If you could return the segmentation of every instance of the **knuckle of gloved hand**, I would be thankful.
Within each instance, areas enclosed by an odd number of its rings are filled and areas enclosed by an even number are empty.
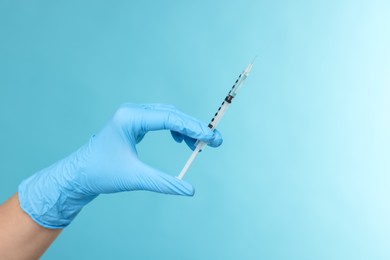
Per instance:
[[[177,107],[171,104],[167,104],[166,106],[171,109],[175,111],[178,111]]]
[[[129,103],[123,103],[116,111],[114,114],[113,119],[115,122],[120,123],[126,122],[129,118],[130,115],[131,117],[131,104]]]

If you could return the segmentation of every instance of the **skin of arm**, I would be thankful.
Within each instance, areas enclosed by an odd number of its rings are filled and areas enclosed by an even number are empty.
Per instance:
[[[63,229],[50,229],[42,227],[35,222],[20,208],[18,194],[16,193],[0,206],[0,259],[8,260],[19,259],[17,260],[28,259],[37,259],[41,256],[60,233]]]

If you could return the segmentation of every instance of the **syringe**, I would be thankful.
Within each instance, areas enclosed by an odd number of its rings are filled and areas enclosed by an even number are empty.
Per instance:
[[[212,130],[214,130],[230,105],[233,99],[237,94],[239,89],[242,87],[244,82],[248,76],[253,66],[255,59],[242,71],[238,78],[220,106],[208,126]],[[187,161],[185,165],[180,173],[177,178],[182,179],[191,165],[198,153],[203,149],[206,144],[205,142],[198,141],[195,149]]]

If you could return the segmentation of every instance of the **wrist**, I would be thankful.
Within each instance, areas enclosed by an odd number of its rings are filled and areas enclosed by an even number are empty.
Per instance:
[[[66,158],[38,172],[25,180],[20,184],[18,189],[20,206],[35,222],[44,227],[54,229],[67,227],[86,204],[98,196],[94,194],[87,194],[77,180],[81,174],[80,159],[81,148],[80,150]]]

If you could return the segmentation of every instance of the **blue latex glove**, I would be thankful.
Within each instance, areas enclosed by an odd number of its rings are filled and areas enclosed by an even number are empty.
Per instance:
[[[163,193],[192,196],[195,192],[192,185],[173,176],[164,173],[140,161],[137,155],[136,144],[140,142],[146,133],[150,131],[166,129],[170,130],[175,140],[179,142],[183,140],[193,149],[196,140],[207,142],[210,146],[217,147],[222,143],[222,138],[217,131],[211,131],[205,124],[175,109],[174,107],[160,104],[139,105],[131,104],[124,104],[118,109],[113,117],[97,135],[92,137],[88,143],[66,158],[24,180],[19,187],[19,197],[21,208],[34,220],[42,226],[49,228],[62,228],[68,225],[86,204],[102,193],[112,193],[124,191],[145,190]]]

